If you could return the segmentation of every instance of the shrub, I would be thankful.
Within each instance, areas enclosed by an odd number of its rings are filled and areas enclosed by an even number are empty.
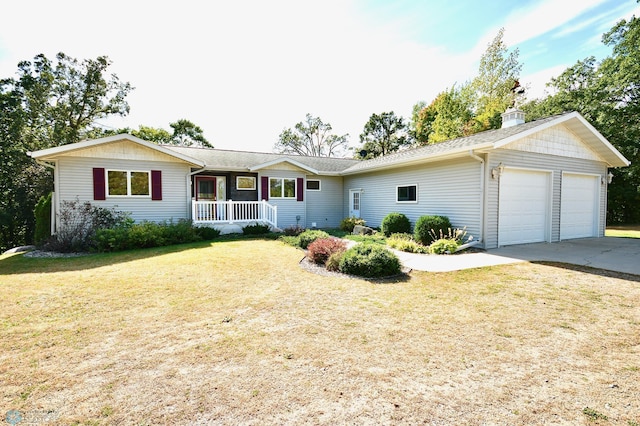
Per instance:
[[[325,266],[327,270],[336,272],[340,270],[340,262],[342,258],[344,255],[345,251],[339,251],[331,254],[327,260],[325,264]]]
[[[449,228],[451,228],[451,224],[447,216],[434,216],[428,215],[419,217],[414,228],[414,239],[419,243],[425,245],[429,245],[438,238],[434,238],[433,235],[440,235],[440,233],[446,233]]]
[[[51,219],[52,193],[50,193],[45,197],[41,197],[35,207],[34,213],[35,217],[35,229],[34,240],[37,245],[40,245],[50,238],[51,234]]]
[[[194,227],[191,221],[182,219],[176,222],[171,221],[158,223],[147,221],[125,226],[120,226],[108,229],[101,229],[97,231],[93,241],[95,251],[106,252],[119,251],[140,248],[146,248],[193,242],[203,239],[203,232],[209,236],[219,235],[219,231],[211,228],[207,231],[203,231],[204,228]]]
[[[93,206],[88,202],[81,203],[78,199],[71,201],[62,201],[60,212],[58,219],[57,233],[43,246],[45,250],[64,252],[78,252],[89,251],[92,247],[94,238],[98,230],[130,225],[134,221],[130,218],[129,213]]]
[[[367,244],[359,244],[345,251],[339,264],[340,271],[344,273],[366,277],[381,277],[394,275],[400,273],[400,263],[397,256],[385,248],[379,245]]]
[[[204,241],[212,240],[220,236],[221,233],[220,230],[211,227],[205,226],[198,226],[200,227],[195,227],[195,230],[196,234],[200,236]]]
[[[304,228],[299,226],[300,225],[294,225],[296,226],[291,226],[284,229],[283,232],[285,236],[297,236],[306,230]]]
[[[300,240],[299,236],[294,236],[282,235],[277,239],[280,241],[284,243],[295,247],[299,247],[300,245]]]
[[[353,217],[347,217],[342,220],[340,224],[340,229],[347,232],[351,233],[356,225],[360,225],[363,226],[367,223],[364,219]]]
[[[260,224],[252,224],[254,225],[249,225],[242,228],[242,230],[244,235],[259,235],[269,233],[269,227],[268,225]]]
[[[391,247],[405,252],[416,253],[428,253],[428,248],[414,241],[410,234],[402,233],[397,233],[391,235],[386,241],[387,245]]]
[[[319,238],[308,245],[308,256],[315,264],[325,264],[331,255],[337,252],[341,252],[346,250],[346,242],[337,238]]]
[[[433,242],[429,247],[429,253],[433,254],[437,254],[454,253],[459,245],[455,239],[451,239],[443,238],[444,239],[439,239]]]
[[[387,237],[394,233],[407,233],[411,232],[411,225],[409,220],[405,214],[394,212],[388,214],[382,221],[381,226],[381,230]]]
[[[299,240],[299,246],[305,250],[311,243],[317,239],[324,238],[328,238],[331,236],[327,232],[319,230],[307,230],[302,233],[298,236]]]

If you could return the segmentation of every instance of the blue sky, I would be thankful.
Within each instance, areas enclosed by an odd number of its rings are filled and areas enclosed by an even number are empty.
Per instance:
[[[361,131],[370,114],[393,110],[409,120],[413,104],[419,101],[430,102],[440,91],[474,77],[482,53],[501,27],[505,28],[505,42],[510,49],[518,48],[523,69],[520,82],[528,86],[528,97],[543,96],[545,83],[578,60],[592,55],[601,60],[610,52],[601,42],[601,35],[620,19],[640,14],[640,5],[634,0],[602,0],[440,1],[329,0],[310,2],[295,0],[249,0],[244,2],[181,0],[88,2],[79,0],[14,0],[3,8],[3,19],[0,28],[0,78],[14,76],[18,62],[42,53],[52,59],[59,50],[78,59],[107,55],[114,63],[109,70],[137,88],[127,97],[132,111],[127,117],[104,120],[103,124],[118,127],[144,125],[169,129],[169,123],[185,117],[204,128],[205,135],[217,148],[271,151],[282,129],[291,127],[309,113],[331,123],[336,134],[350,133],[351,146],[358,146]]]

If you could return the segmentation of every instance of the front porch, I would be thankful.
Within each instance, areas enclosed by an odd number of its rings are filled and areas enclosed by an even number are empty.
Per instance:
[[[236,228],[248,225],[252,223],[260,223],[268,225],[277,230],[277,206],[269,204],[266,200],[258,201],[236,201],[230,200],[222,201],[192,200],[192,220],[195,225],[202,225],[213,226],[217,228],[230,229]]]

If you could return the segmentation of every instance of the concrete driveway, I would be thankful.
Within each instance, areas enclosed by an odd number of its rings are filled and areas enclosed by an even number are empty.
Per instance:
[[[586,266],[614,271],[640,275],[640,239],[630,238],[602,237],[604,238],[589,238],[570,240],[553,243],[540,243],[508,246],[486,251],[491,255],[529,261],[553,261],[578,265]]]
[[[434,272],[444,272],[528,261],[552,261],[604,269],[614,271],[640,275],[640,239],[605,237],[603,238],[588,238],[564,241],[555,243],[540,243],[517,245],[487,250],[486,252],[464,253],[448,256],[425,255],[406,253],[394,250],[404,266],[416,270]]]

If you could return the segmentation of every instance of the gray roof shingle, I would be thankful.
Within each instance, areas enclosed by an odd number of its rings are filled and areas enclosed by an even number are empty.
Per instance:
[[[288,154],[250,152],[164,145],[168,149],[205,162],[208,169],[231,170],[248,170],[256,166],[281,159],[290,159],[300,163],[323,174],[357,173],[423,159],[442,156],[447,154],[494,144],[500,141],[552,121],[565,114],[560,114],[510,127],[486,131],[472,135],[421,147],[408,149],[386,156],[364,161],[344,158],[300,156]]]

